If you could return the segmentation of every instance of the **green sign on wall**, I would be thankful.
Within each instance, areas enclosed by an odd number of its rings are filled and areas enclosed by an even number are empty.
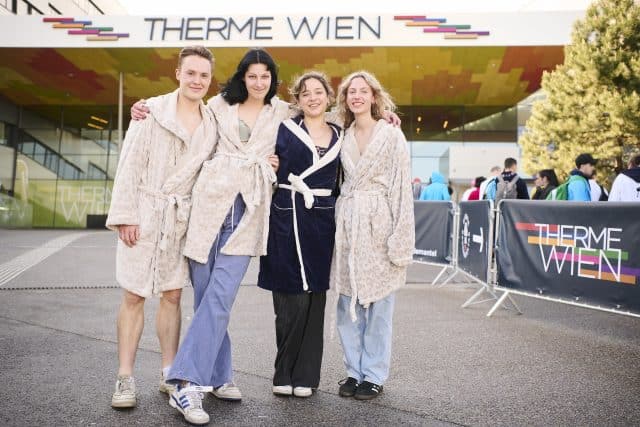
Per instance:
[[[79,180],[31,180],[28,185],[28,198],[33,208],[33,214],[32,227],[71,228],[87,228],[87,215],[106,215],[110,204],[113,181]]]

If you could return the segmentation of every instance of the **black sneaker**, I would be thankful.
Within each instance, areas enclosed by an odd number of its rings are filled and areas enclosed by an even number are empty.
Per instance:
[[[340,387],[339,388],[339,395],[343,397],[353,397],[358,387],[358,383],[356,379],[351,377],[349,377],[344,379],[339,382]]]
[[[383,389],[383,385],[378,385],[367,381],[363,381],[362,383],[358,385],[357,389],[355,391],[354,398],[358,400],[369,400],[375,398],[382,393]]]

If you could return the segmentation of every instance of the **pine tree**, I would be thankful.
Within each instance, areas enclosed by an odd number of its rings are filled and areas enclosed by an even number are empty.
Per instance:
[[[527,123],[527,130],[521,139],[525,170],[532,173],[545,168],[553,168],[563,180],[575,166],[574,159],[580,153],[590,153],[600,161],[597,165],[599,180],[610,184],[617,173],[626,167],[625,161],[633,154],[640,153],[640,2],[632,0],[598,0],[589,7],[583,20],[578,21],[574,26],[571,45],[565,47],[565,61],[552,72],[543,74],[542,85],[546,98],[534,104],[532,114]]]

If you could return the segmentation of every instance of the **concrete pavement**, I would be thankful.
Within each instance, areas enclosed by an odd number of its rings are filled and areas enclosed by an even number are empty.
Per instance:
[[[328,303],[322,378],[319,390],[309,399],[275,397],[270,392],[275,343],[271,295],[255,286],[257,271],[253,262],[238,295],[230,324],[236,381],[245,395],[242,403],[227,403],[208,396],[203,407],[212,415],[212,425],[370,425],[635,425],[640,417],[640,372],[640,320],[627,317],[536,300],[516,297],[524,315],[501,309],[491,318],[485,318],[489,303],[461,310],[460,306],[476,289],[474,285],[461,283],[435,289],[427,284],[439,270],[433,267],[412,265],[407,286],[397,292],[392,372],[381,397],[366,403],[337,396],[337,381],[344,377],[339,341],[330,337],[333,306]],[[139,404],[135,410],[117,411],[109,407],[117,365],[115,318],[121,294],[114,281],[115,233],[55,230],[0,230],[0,372],[4,383],[0,391],[0,422],[4,425],[185,425],[181,416],[167,404],[167,397],[156,390],[161,360],[153,322],[157,300],[147,301],[146,325],[136,363]],[[183,330],[188,326],[192,312],[192,291],[186,289],[183,300]],[[39,260],[34,251],[50,251],[46,258]],[[67,245],[50,243],[66,237]]]

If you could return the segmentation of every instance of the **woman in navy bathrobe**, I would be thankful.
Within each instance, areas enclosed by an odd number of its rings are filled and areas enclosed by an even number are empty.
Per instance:
[[[333,95],[331,87],[323,73],[311,72],[303,75],[294,83],[291,92],[303,114],[282,123],[277,136],[276,153],[279,158],[278,187],[273,196],[270,213],[267,255],[260,258],[259,287],[272,291],[276,325],[277,352],[273,382],[273,394],[307,397],[318,387],[322,357],[324,313],[335,235],[335,207],[341,133],[339,126],[325,122],[325,112]]]

